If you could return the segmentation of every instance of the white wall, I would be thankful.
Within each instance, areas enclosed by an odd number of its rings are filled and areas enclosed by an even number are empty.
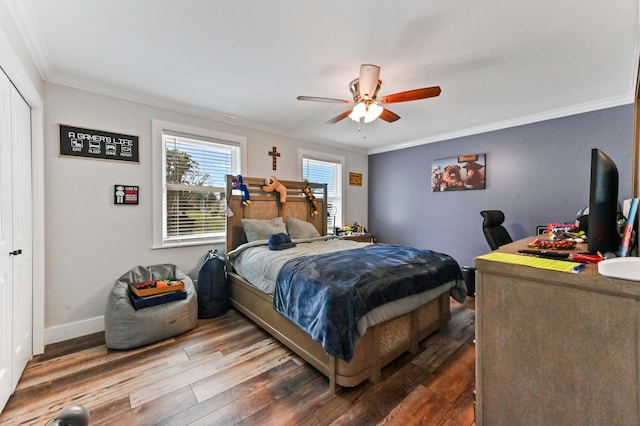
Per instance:
[[[300,176],[298,150],[303,149],[345,156],[345,220],[367,223],[367,155],[343,150],[197,117],[53,84],[45,84],[44,97],[46,244],[45,343],[53,343],[104,329],[103,317],[107,296],[114,281],[133,266],[163,263],[174,263],[187,273],[196,276],[200,259],[211,247],[224,251],[224,247],[201,246],[167,249],[152,249],[152,207],[151,120],[156,119],[243,136],[247,138],[248,156],[242,172],[245,176],[266,177],[273,175],[285,180],[298,180]],[[58,123],[139,136],[140,164],[59,156]],[[139,206],[113,206],[113,184],[139,185],[140,189]],[[348,172],[363,173],[363,187],[348,187]],[[272,171],[272,157],[266,155],[274,145],[280,153],[277,171]]]

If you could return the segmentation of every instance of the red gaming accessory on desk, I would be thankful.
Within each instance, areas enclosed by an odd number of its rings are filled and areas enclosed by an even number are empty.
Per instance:
[[[544,258],[559,260],[564,260],[585,263],[597,263],[604,259],[600,254],[584,253],[574,253],[553,251],[535,250],[518,250],[518,253],[537,257]]]

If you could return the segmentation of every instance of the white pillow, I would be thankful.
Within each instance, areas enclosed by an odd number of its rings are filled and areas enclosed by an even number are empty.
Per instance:
[[[285,225],[281,217],[277,217],[269,220],[251,219],[240,219],[248,242],[251,242],[259,240],[268,240],[272,234],[281,233],[287,233]]]

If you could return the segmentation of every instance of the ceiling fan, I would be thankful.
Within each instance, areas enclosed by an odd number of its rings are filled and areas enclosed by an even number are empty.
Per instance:
[[[381,67],[370,64],[362,64],[360,70],[359,78],[354,79],[349,86],[354,100],[345,100],[332,98],[305,96],[298,96],[297,100],[335,103],[354,104],[353,108],[340,114],[326,122],[326,124],[334,124],[349,116],[354,121],[369,123],[379,117],[379,118],[390,123],[400,119],[398,115],[380,105],[417,100],[439,96],[441,90],[439,86],[411,90],[388,95],[377,99],[377,95],[382,83],[379,77]]]

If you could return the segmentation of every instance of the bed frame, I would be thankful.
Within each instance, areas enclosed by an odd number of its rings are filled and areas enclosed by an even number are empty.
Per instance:
[[[418,350],[419,342],[432,333],[445,328],[450,316],[449,291],[408,313],[369,328],[357,344],[352,360],[348,363],[326,353],[319,343],[296,325],[274,310],[272,296],[264,293],[248,283],[228,265],[228,275],[230,290],[230,301],[233,306],[322,373],[328,377],[330,390],[335,393],[337,386],[353,387],[368,379],[374,383],[380,381],[382,368],[408,350],[415,354]],[[263,191],[264,179],[242,177],[250,193],[251,204],[243,207],[241,195],[231,194],[231,183],[234,176],[227,176],[227,198],[229,207],[234,214],[227,219],[227,252],[247,242],[241,223],[241,218],[260,219],[271,219],[280,215],[286,221],[288,215],[313,223],[321,235],[326,235],[327,214],[326,201],[326,185],[309,183],[317,201],[318,215],[311,216],[311,206],[303,192],[305,182],[289,181],[280,181],[287,189],[286,204],[279,203],[279,193]]]

